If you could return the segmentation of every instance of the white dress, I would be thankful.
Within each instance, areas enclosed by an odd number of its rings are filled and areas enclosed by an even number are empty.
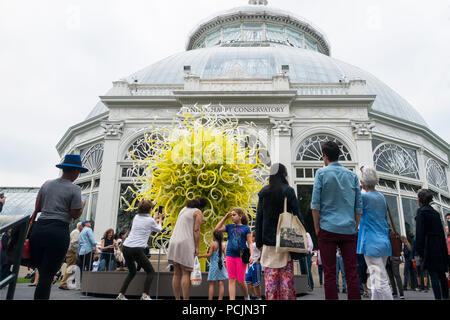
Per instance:
[[[170,265],[171,264],[176,263],[182,265],[186,269],[190,271],[193,270],[195,254],[194,229],[194,224],[195,220],[194,213],[199,209],[195,208],[190,208],[184,207],[180,212],[178,216],[177,221],[170,239],[167,258]]]

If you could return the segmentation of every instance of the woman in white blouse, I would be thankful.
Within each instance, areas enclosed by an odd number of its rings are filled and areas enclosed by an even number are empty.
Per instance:
[[[147,258],[144,251],[146,247],[152,231],[161,232],[162,228],[161,224],[163,215],[162,213],[157,214],[158,225],[150,214],[154,206],[151,200],[142,200],[138,206],[138,214],[134,217],[131,230],[128,237],[125,240],[123,244],[123,253],[129,272],[129,273],[123,284],[119,294],[116,300],[127,300],[124,295],[130,283],[136,274],[136,267],[135,262],[137,262],[145,271],[147,273],[141,300],[151,300],[149,293],[152,280],[155,272],[150,262]]]

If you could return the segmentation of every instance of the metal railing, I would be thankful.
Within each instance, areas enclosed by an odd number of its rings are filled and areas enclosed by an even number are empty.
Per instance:
[[[16,242],[13,254],[12,264],[13,268],[11,274],[0,282],[0,289],[4,288],[5,286],[9,285],[7,293],[6,300],[13,300],[15,292],[17,280],[21,264],[22,254],[23,249],[26,236],[27,229],[29,224],[30,216],[27,215],[16,221],[4,226],[0,228],[0,234],[6,232],[10,229],[14,229],[13,230],[11,237],[15,234],[17,234]],[[2,248],[2,250],[6,250],[8,248]]]

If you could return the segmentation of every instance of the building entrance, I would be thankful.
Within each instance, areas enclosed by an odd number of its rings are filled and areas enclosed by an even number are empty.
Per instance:
[[[315,233],[314,224],[312,213],[310,206],[312,197],[313,188],[313,184],[297,184],[297,196],[298,198],[300,211],[305,222],[305,227],[307,231],[310,235],[314,244],[314,250],[318,250],[318,241],[317,237]]]

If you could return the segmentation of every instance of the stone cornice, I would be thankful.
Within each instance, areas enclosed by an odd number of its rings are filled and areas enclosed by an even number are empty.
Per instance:
[[[291,104],[294,100],[296,96],[296,92],[293,90],[287,90],[285,91],[237,91],[233,92],[215,91],[211,91],[207,92],[203,91],[175,91],[174,95],[181,104],[188,104],[196,103],[200,104],[219,103],[225,104],[228,103],[236,103],[247,104],[245,103],[256,104],[258,103],[263,104]]]
[[[177,104],[177,99],[173,96],[169,96],[164,96],[100,96],[101,101],[108,107],[112,107],[135,106],[151,106],[153,105],[164,106]]]
[[[371,108],[375,100],[376,96],[374,95],[318,95],[314,96],[296,96],[292,106],[300,106],[304,105],[316,107],[336,107],[336,105],[344,105],[353,106],[358,105],[358,106]]]
[[[94,117],[77,124],[70,127],[59,141],[56,146],[58,153],[60,153],[62,149],[64,149],[66,145],[73,137],[73,136],[89,130],[95,127],[97,127],[100,122],[108,118],[109,111],[108,111]]]
[[[433,142],[440,146],[447,154],[450,160],[450,144],[441,138],[427,127],[418,124],[413,122],[408,121],[404,119],[397,118],[391,115],[388,115],[370,110],[369,115],[376,120],[387,124],[394,125],[395,127],[415,133],[421,133]]]

